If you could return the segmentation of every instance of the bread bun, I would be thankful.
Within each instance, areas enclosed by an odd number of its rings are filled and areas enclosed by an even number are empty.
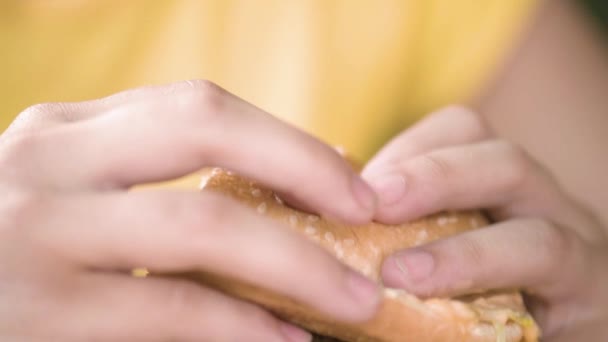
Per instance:
[[[521,294],[516,291],[509,291],[481,294],[455,299],[430,299],[422,300],[402,290],[383,288],[383,299],[377,314],[369,321],[359,324],[350,324],[338,321],[282,295],[232,279],[204,273],[192,273],[187,276],[232,295],[265,307],[281,318],[299,325],[312,332],[346,341],[370,341],[385,342],[408,341],[486,341],[490,342],[523,341],[538,341],[539,331],[532,318],[526,311]],[[479,212],[443,213],[405,224],[390,226],[374,223],[356,227],[327,221],[320,217],[288,207],[275,193],[239,176],[220,169],[212,169],[205,175],[201,187],[204,191],[216,191],[231,197],[252,208],[260,214],[276,219],[320,245],[339,260],[380,284],[380,267],[385,257],[398,250],[430,242],[437,239],[484,226],[488,223]]]

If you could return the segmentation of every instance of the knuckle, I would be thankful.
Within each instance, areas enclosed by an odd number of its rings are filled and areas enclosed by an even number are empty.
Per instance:
[[[27,162],[31,155],[35,154],[35,151],[42,146],[41,140],[42,136],[39,134],[32,132],[20,132],[20,133],[7,136],[3,140],[0,146],[0,172],[3,176],[7,176],[10,178],[19,177],[23,167],[23,164]]]
[[[545,240],[544,247],[549,251],[554,251],[558,252],[558,257],[562,253],[568,251],[570,248],[570,239],[568,235],[564,230],[555,228],[546,222],[544,222],[543,226],[542,224],[543,229],[539,229],[539,234],[541,239]]]
[[[49,119],[64,119],[67,112],[69,112],[69,103],[54,102],[56,103],[42,103],[33,105],[27,108],[19,114],[18,119],[21,121],[35,121]]]
[[[563,261],[568,258],[574,246],[573,244],[574,240],[572,235],[562,229],[558,229],[552,226],[545,222],[545,228],[542,237],[545,241],[544,248],[548,251],[547,255],[552,251],[556,254],[555,259]]]
[[[2,207],[0,207],[1,215],[3,221],[2,226],[4,233],[8,231],[22,231],[33,224],[33,221],[43,213],[47,200],[42,198],[40,194],[33,192],[28,192],[22,191],[18,192],[14,191],[11,195],[6,197],[2,202]]]
[[[194,91],[190,92],[188,101],[190,106],[196,110],[189,111],[196,116],[192,119],[199,120],[203,120],[207,123],[208,120],[213,119],[223,113],[226,97],[226,91],[211,81],[205,80],[191,80],[193,81],[187,81],[188,86]]]
[[[575,236],[566,230],[557,227],[543,219],[529,219],[527,225],[530,229],[530,243],[537,247],[538,251],[537,255],[543,257],[543,262],[547,264],[548,269],[555,267],[561,268],[562,265],[565,265],[572,255],[576,240]]]
[[[35,104],[25,109],[20,115],[29,116],[49,115],[49,114],[53,113],[58,109],[59,105],[58,103],[38,103],[40,104]]]
[[[503,185],[506,191],[513,191],[525,188],[528,182],[531,170],[530,165],[530,158],[524,149],[517,145],[511,142],[503,140],[499,140],[493,143],[496,150],[504,159],[504,183]]]

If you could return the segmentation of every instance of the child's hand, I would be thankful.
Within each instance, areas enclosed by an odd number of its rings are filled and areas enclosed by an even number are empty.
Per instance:
[[[477,115],[461,108],[449,108],[432,115],[394,139],[368,164],[363,173],[378,193],[380,204],[376,219],[392,223],[408,220],[438,211],[448,209],[489,208],[488,212],[497,222],[489,227],[400,252],[385,261],[382,277],[388,285],[405,288],[422,296],[453,295],[487,289],[520,287],[529,293],[532,310],[544,330],[544,336],[579,341],[604,340],[608,339],[608,246],[605,229],[593,217],[565,194],[551,176],[518,147],[492,136]]]
[[[356,223],[368,221],[373,214],[374,194],[332,149],[206,81],[197,81],[125,92],[105,99],[81,103],[38,105],[26,111],[0,139],[0,341],[207,341],[299,341],[309,339],[310,335],[280,321],[262,309],[183,280],[153,277],[142,279],[130,277],[129,269],[145,266],[156,272],[176,272],[195,269],[220,272],[281,292],[344,320],[358,321],[371,316],[378,301],[375,285],[338,263],[317,246],[225,198],[208,193],[155,190],[127,192],[131,185],[174,178],[197,170],[206,165],[223,166],[260,181],[329,216]]]

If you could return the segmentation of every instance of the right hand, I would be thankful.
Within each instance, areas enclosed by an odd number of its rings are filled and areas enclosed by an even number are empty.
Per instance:
[[[220,273],[280,292],[344,321],[360,321],[370,318],[379,302],[378,291],[373,283],[337,262],[319,247],[275,223],[223,197],[209,193],[161,190],[127,191],[133,185],[176,178],[209,165],[222,166],[259,181],[328,216],[355,224],[367,222],[373,215],[374,195],[370,189],[332,149],[204,80],[158,87],[144,88],[89,102],[37,105],[25,111],[0,139],[0,341],[164,341],[168,340],[259,341],[298,341],[310,339],[308,334],[274,317],[263,309],[185,280],[159,277],[133,278],[128,270],[145,265],[154,272],[169,273],[196,269]]]
[[[400,288],[422,297],[449,297],[497,289],[522,289],[526,295],[528,307],[543,330],[543,340],[560,341],[606,341],[608,337],[608,243],[606,227],[587,209],[570,196],[541,164],[516,145],[493,135],[479,115],[458,107],[449,107],[426,118],[391,141],[367,166],[363,173],[376,187],[380,202],[376,219],[381,222],[396,223],[408,221],[444,210],[460,210],[485,208],[493,222],[483,229],[473,230],[397,252],[384,260],[382,274],[385,285]]]

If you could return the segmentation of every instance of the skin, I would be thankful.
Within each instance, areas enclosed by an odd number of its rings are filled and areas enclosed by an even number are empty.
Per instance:
[[[386,286],[403,288],[423,297],[455,295],[500,288],[523,288],[529,295],[531,310],[549,340],[570,340],[568,336],[581,338],[581,329],[594,340],[607,335],[606,324],[608,317],[608,239],[603,225],[583,207],[566,194],[550,174],[521,148],[508,141],[498,138],[488,131],[480,115],[460,107],[451,107],[435,113],[391,141],[366,167],[363,174],[375,188],[379,197],[378,221],[393,223],[406,221],[445,209],[467,209],[484,207],[496,223],[477,231],[468,232],[419,247],[398,252],[385,260],[381,273]]]
[[[549,170],[566,192],[590,210],[604,222],[608,222],[608,163],[608,158],[604,148],[608,145],[608,137],[605,133],[608,123],[606,90],[608,86],[608,48],[605,35],[601,35],[593,25],[594,21],[578,8],[572,0],[547,1],[517,51],[491,85],[472,105],[475,111],[483,116],[489,128],[499,137],[510,141],[522,147],[533,158]]]
[[[486,229],[443,240],[420,248],[399,252],[384,262],[383,277],[387,285],[404,288],[421,296],[454,295],[486,289],[518,287],[527,291],[529,305],[543,329],[545,341],[588,341],[605,340],[608,336],[608,188],[608,154],[604,151],[608,143],[607,126],[608,53],[587,17],[569,1],[547,1],[522,45],[493,84],[473,105],[475,111],[457,107],[448,108],[431,115],[392,140],[366,166],[363,175],[372,184],[380,199],[376,219],[385,222],[400,222],[440,210],[488,207],[488,214],[497,222]]]
[[[379,292],[375,285],[302,238],[222,197],[206,193],[157,190],[127,192],[133,184],[170,179],[193,172],[206,165],[222,165],[289,194],[327,217],[359,223],[369,221],[373,214],[375,200],[373,192],[334,150],[206,81],[193,81],[130,91],[104,99],[84,103],[39,105],[26,110],[0,140],[0,185],[3,194],[0,204],[0,280],[0,335],[4,341],[81,341],[85,340],[110,341],[209,341],[307,341],[311,335],[273,317],[262,309],[183,280],[153,277],[144,280],[131,277],[129,270],[144,265],[161,274],[197,269],[225,274],[284,293],[336,317],[353,322],[369,319],[379,302]],[[281,140],[285,149],[276,149],[276,139]],[[298,162],[283,163],[289,157]],[[273,176],[288,173],[290,177]]]
[[[382,268],[385,282],[423,296],[457,294],[491,288],[518,287],[526,290],[533,311],[549,340],[600,340],[607,336],[608,285],[606,215],[607,174],[605,116],[608,75],[605,52],[579,13],[564,1],[549,1],[518,52],[492,86],[472,105],[477,111],[452,106],[431,115],[387,144],[367,165],[362,175],[372,186],[376,194],[329,147],[206,81],[195,81],[134,90],[91,102],[36,105],[26,110],[0,139],[0,300],[0,339],[15,341],[133,341],[200,340],[223,341],[307,341],[311,336],[254,306],[182,280],[155,277],[137,280],[129,275],[129,269],[145,265],[158,272],[177,272],[194,269],[225,273],[284,293],[340,319],[357,322],[371,317],[379,300],[376,287],[340,264],[317,247],[224,198],[207,194],[154,189],[141,192],[126,191],[134,184],[172,179],[211,164],[227,167],[277,189],[301,205],[334,219],[355,223],[370,221],[399,222],[444,209],[485,208],[497,222],[490,227],[394,254]]]

